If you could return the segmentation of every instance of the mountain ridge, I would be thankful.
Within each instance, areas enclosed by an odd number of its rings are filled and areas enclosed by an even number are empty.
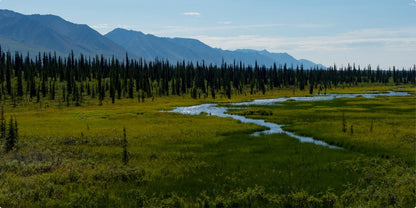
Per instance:
[[[212,47],[196,39],[173,37],[160,37],[138,31],[117,28],[104,35],[101,34],[87,25],[73,23],[53,14],[42,15],[38,14],[25,15],[9,10],[0,10],[0,45],[3,50],[18,51],[24,53],[36,54],[39,52],[55,52],[59,55],[67,55],[72,51],[77,55],[82,54],[88,56],[102,55],[108,58],[114,56],[118,58],[124,58],[127,53],[131,57],[141,57],[147,60],[154,60],[155,58],[168,60],[171,62],[183,61],[212,63],[218,65],[224,62],[230,63],[237,62],[241,62],[246,65],[252,65],[256,64],[261,65],[271,66],[275,63],[279,65],[286,64],[296,66],[304,65],[304,68],[321,67],[325,67],[304,59],[296,59],[288,53],[272,53],[266,50],[259,51],[250,49],[225,50]]]
[[[97,54],[103,54],[107,56],[110,56],[116,53],[118,54],[122,54],[126,52],[124,48],[114,43],[91,28],[87,25],[77,24],[67,21],[58,16],[52,15],[41,15],[37,14],[31,15],[24,15],[8,10],[0,10],[0,34],[1,36],[28,46],[37,47],[41,49],[49,49],[49,51],[55,51],[61,54],[69,54],[72,50],[76,54],[80,54],[80,53],[92,55]],[[14,50],[15,49],[8,44],[4,44],[4,40],[0,38],[0,42],[3,48],[10,50]]]

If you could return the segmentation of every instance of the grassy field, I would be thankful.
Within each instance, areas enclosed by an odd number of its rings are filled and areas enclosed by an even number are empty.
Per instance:
[[[413,154],[415,150],[416,131],[415,127],[416,121],[416,98],[413,94],[409,96],[399,97],[380,96],[374,99],[368,99],[363,97],[349,98],[339,98],[332,101],[299,102],[289,101],[282,104],[263,106],[254,106],[250,109],[232,112],[232,113],[246,115],[264,111],[271,112],[272,115],[265,116],[259,115],[249,115],[249,117],[264,119],[268,121],[280,124],[285,124],[284,129],[305,136],[310,136],[347,149],[365,153],[372,153],[378,156],[389,158],[390,157],[396,157],[402,159],[410,164],[414,164],[415,155]],[[345,123],[346,132],[341,131]]]
[[[193,105],[214,102],[238,102],[258,98],[307,95],[307,91],[277,90],[262,95],[236,96],[231,100],[221,98],[216,100],[206,99],[194,100],[187,97],[163,97],[141,103],[136,100],[122,99],[113,104],[107,99],[101,107],[95,100],[86,99],[80,107],[67,107],[62,103],[49,101],[38,103],[19,101],[16,107],[9,103],[3,103],[7,120],[12,114],[18,120],[19,138],[17,149],[8,153],[1,147],[0,180],[0,207],[7,207],[323,207],[415,207],[415,183],[416,100],[414,87],[404,86],[412,95],[404,97],[381,97],[374,99],[357,98],[320,102],[289,102],[267,106],[253,106],[248,109],[231,112],[240,114],[265,110],[272,112],[268,117],[254,114],[247,116],[287,125],[285,129],[301,135],[308,135],[343,147],[343,149],[332,149],[298,141],[283,134],[265,135],[255,138],[249,134],[263,128],[255,125],[246,124],[227,118],[208,117],[203,115],[191,116],[161,112],[177,106]],[[387,90],[393,87],[371,87],[341,88],[326,91],[328,93],[353,93],[365,90]],[[123,127],[127,133],[128,164],[123,164]],[[348,131],[342,132],[343,117]]]

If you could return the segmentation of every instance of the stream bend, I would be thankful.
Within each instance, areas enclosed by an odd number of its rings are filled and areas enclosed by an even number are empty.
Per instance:
[[[206,113],[209,116],[227,117],[235,119],[240,121],[243,123],[247,123],[256,124],[265,127],[270,128],[267,130],[256,132],[251,135],[258,136],[262,134],[268,134],[283,133],[287,135],[297,139],[301,142],[306,142],[313,143],[317,145],[325,146],[336,149],[341,149],[341,147],[331,145],[319,140],[316,140],[311,137],[300,136],[288,131],[284,131],[281,125],[265,121],[261,119],[252,119],[239,115],[235,115],[227,114],[226,112],[234,107],[227,107],[217,106],[217,104],[203,104],[199,105],[183,107],[177,107],[172,110],[166,112],[171,112],[184,114],[191,115],[198,115],[202,113]],[[336,98],[353,98],[359,96],[366,98],[374,98],[377,96],[405,96],[409,94],[406,92],[398,92],[390,91],[386,93],[357,94],[328,94],[323,96],[288,97],[268,99],[259,99],[248,102],[234,103],[229,104],[232,106],[237,106],[264,105],[269,105],[284,102],[288,100],[301,101],[319,101],[332,100]]]

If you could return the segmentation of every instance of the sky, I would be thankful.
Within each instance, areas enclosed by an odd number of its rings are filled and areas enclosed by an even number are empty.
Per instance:
[[[211,46],[228,50],[245,49],[267,50],[271,52],[286,52],[298,59],[306,59],[329,66],[335,64],[340,67],[352,63],[365,67],[370,63],[373,68],[379,65],[386,69],[394,66],[408,68],[416,64],[416,0],[116,0],[0,0],[0,8],[12,10],[24,14],[53,14],[75,23],[86,24],[104,35],[115,28],[122,28],[134,30],[163,37],[172,37],[195,38]]]

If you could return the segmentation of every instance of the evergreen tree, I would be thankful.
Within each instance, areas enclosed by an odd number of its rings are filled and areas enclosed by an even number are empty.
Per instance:
[[[39,103],[40,101],[40,87],[38,87],[38,89],[36,93],[37,99],[36,98],[36,103]]]
[[[10,117],[9,127],[8,132],[6,139],[5,151],[8,152],[9,152],[14,149],[16,145],[18,140],[17,137],[18,133],[17,125],[17,121],[14,121],[12,117]]]
[[[126,130],[127,129],[123,128],[123,150],[122,161],[124,165],[127,165],[128,163],[128,159],[127,144],[128,144],[126,134]]]
[[[41,85],[42,97],[46,97],[47,93],[47,89],[45,80],[43,79],[41,83]]]
[[[128,98],[134,98],[134,82],[132,78],[127,79],[129,80],[128,83]]]
[[[113,105],[115,102],[115,90],[113,82],[111,82],[110,85],[110,97],[112,101]]]
[[[7,52],[6,55],[6,86],[7,93],[10,97],[12,94],[12,85],[11,81],[12,77],[12,68],[11,57],[10,52]]]
[[[64,103],[66,100],[66,91],[65,87],[62,87],[62,97]]]
[[[55,100],[55,82],[51,82],[51,90],[50,94],[51,100]]]
[[[35,79],[34,75],[30,75],[30,81],[29,79],[30,87],[30,98],[32,98],[36,96],[37,95],[36,92],[37,94]]]
[[[0,132],[1,138],[5,138],[6,134],[6,121],[4,117],[4,106],[1,107],[0,123]]]
[[[19,69],[17,72],[17,96],[21,96],[19,97],[23,96],[23,83],[22,74],[22,70]]]

